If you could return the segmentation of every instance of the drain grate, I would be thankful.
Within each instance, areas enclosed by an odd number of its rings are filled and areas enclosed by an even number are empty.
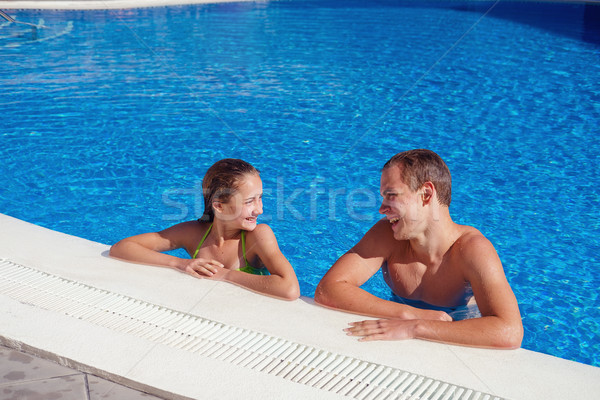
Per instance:
[[[283,378],[290,381],[357,399],[371,400],[396,399],[445,400],[501,400],[494,396],[386,366],[338,354],[246,329],[232,326],[160,306],[69,280],[3,259],[0,263],[0,293],[26,304],[57,312],[117,331],[200,355]]]

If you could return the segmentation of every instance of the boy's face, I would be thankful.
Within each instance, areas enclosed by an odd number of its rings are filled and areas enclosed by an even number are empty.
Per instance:
[[[400,240],[407,240],[412,238],[416,228],[422,219],[421,206],[421,195],[419,191],[414,192],[402,180],[400,167],[396,166],[391,166],[382,171],[380,186],[380,191],[382,198],[382,203],[379,209],[380,213],[385,215],[390,223],[395,239]]]

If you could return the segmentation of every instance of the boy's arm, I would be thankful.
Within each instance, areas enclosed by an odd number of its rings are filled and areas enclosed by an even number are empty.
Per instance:
[[[397,340],[415,338],[454,344],[491,348],[519,348],[523,337],[523,328],[517,301],[507,281],[499,259],[491,243],[482,236],[471,239],[461,247],[463,250],[460,259],[464,261],[464,271],[466,279],[470,282],[482,317],[451,322],[424,320],[379,320],[354,323],[346,330],[349,335],[361,336],[363,340]]]
[[[374,225],[356,245],[339,259],[323,277],[316,289],[315,296],[315,301],[322,306],[343,310],[359,314],[378,317],[408,319],[420,318],[450,320],[451,318],[444,312],[429,310],[422,310],[377,297],[360,288],[369,278],[375,274],[387,259],[395,240],[387,221],[382,219]]]

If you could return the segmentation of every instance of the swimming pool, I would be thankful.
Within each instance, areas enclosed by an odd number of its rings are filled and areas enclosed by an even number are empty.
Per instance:
[[[454,177],[454,192],[451,212],[455,221],[477,227],[494,242],[521,307],[525,329],[523,347],[600,367],[600,274],[598,267],[600,220],[598,213],[600,179],[596,169],[600,146],[600,50],[599,5],[553,3],[465,2],[333,1],[235,3],[109,11],[10,11],[17,20],[44,24],[35,37],[29,28],[4,23],[0,29],[0,155],[0,212],[63,232],[108,244],[138,232],[157,230],[202,214],[199,181],[209,165],[223,157],[245,158],[261,169],[265,190],[265,221],[274,228],[283,251],[297,270],[303,294],[311,297],[321,276],[377,219],[379,169],[396,152],[417,147],[431,148],[446,160]],[[366,284],[367,289],[383,297],[390,297],[379,274]]]

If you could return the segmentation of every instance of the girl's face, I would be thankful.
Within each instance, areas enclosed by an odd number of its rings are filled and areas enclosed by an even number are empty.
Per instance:
[[[222,203],[222,211],[215,214],[220,216],[223,220],[227,221],[238,228],[244,230],[249,231],[253,231],[257,224],[257,217],[263,213],[262,196],[263,191],[262,182],[258,174],[248,174],[243,177],[239,185],[235,194],[231,197],[227,203]]]

